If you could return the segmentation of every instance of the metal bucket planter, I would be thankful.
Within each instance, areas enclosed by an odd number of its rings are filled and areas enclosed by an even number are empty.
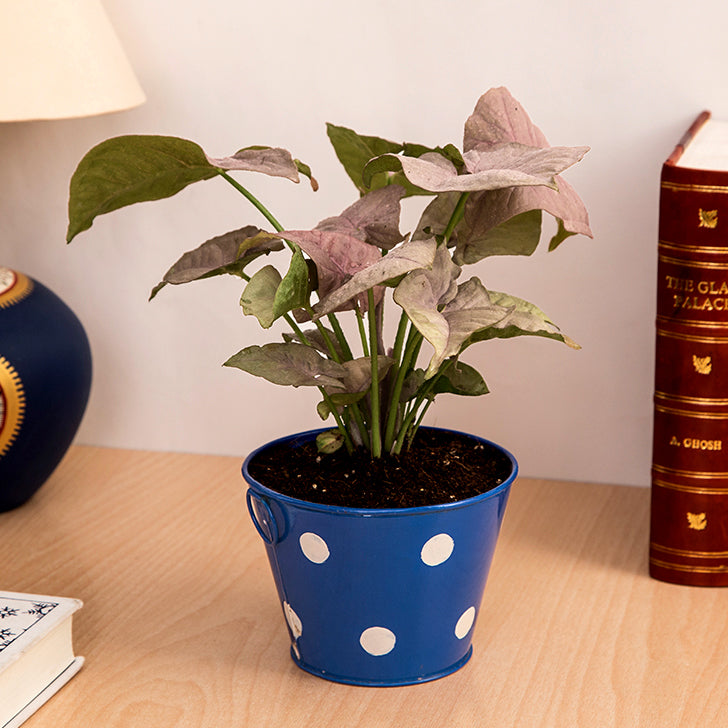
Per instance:
[[[249,462],[269,444],[251,453],[243,465],[243,474],[248,484],[247,503],[253,521],[265,544],[291,640],[291,655],[299,667],[318,676],[338,682],[374,686],[408,685],[436,679],[460,669],[472,655],[472,635],[511,485],[517,476],[517,463],[513,457],[497,445],[470,435],[463,435],[504,451],[513,464],[511,474],[501,485],[478,496],[453,503],[407,509],[362,509],[327,506],[292,498],[269,489],[249,475]],[[293,447],[316,437],[317,430],[279,439]]]

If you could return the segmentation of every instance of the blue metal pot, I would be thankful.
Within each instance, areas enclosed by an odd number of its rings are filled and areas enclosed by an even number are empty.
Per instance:
[[[463,666],[472,655],[472,635],[510,489],[518,470],[514,457],[498,446],[512,461],[511,475],[499,486],[476,497],[454,503],[406,509],[360,509],[320,505],[279,494],[253,479],[248,470],[251,460],[264,448],[283,441],[293,448],[316,437],[320,429],[287,437],[253,451],[243,464],[243,475],[248,484],[247,503],[254,525],[264,541],[291,639],[291,655],[299,668],[335,682],[373,686],[394,686],[420,683],[448,675]],[[488,445],[494,444],[475,436],[456,433]]]

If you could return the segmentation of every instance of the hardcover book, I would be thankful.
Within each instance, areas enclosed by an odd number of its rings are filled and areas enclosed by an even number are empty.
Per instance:
[[[653,450],[651,497],[650,573],[655,578],[677,584],[708,586],[728,586],[728,123],[714,120],[707,111],[699,115],[662,167],[660,191]]]
[[[74,656],[72,644],[72,616],[83,604],[75,599],[0,591],[0,728],[17,728],[33,713],[77,673],[83,663],[83,658]]]

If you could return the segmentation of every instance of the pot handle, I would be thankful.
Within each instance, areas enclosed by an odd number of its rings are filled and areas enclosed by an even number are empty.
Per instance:
[[[274,545],[279,542],[280,536],[276,520],[274,515],[268,503],[249,488],[246,494],[246,502],[251,518],[256,529],[263,540],[270,545]]]

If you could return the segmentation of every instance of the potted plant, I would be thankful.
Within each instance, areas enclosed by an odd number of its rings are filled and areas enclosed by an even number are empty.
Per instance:
[[[318,188],[309,168],[283,149],[251,145],[226,158],[211,158],[195,143],[174,137],[124,136],[101,142],[81,160],[70,184],[68,241],[90,227],[95,217],[133,203],[170,197],[193,182],[220,177],[235,188],[266,218],[266,228],[249,225],[211,239],[181,256],[152,291],[152,298],[165,286],[226,274],[243,280],[241,307],[267,330],[277,322],[284,326],[283,340],[241,349],[225,363],[277,384],[316,387],[321,396],[317,414],[335,426],[292,435],[257,449],[243,464],[250,515],[265,544],[290,634],[292,658],[303,668],[328,679],[367,685],[409,684],[439,677],[457,669],[471,656],[471,635],[516,464],[511,455],[493,443],[471,435],[421,426],[425,412],[439,393],[478,396],[488,391],[482,376],[460,357],[475,342],[525,335],[547,337],[576,347],[536,305],[487,287],[475,276],[461,282],[462,267],[493,255],[530,255],[539,244],[543,210],[559,221],[549,250],[573,234],[591,235],[585,206],[560,173],[583,157],[586,147],[552,147],[507,90],[499,87],[483,94],[466,123],[462,151],[452,144],[434,148],[359,134],[350,129],[328,124],[328,137],[360,196],[349,208],[308,230],[286,227],[232,173],[255,172],[299,181],[302,175]],[[400,233],[401,199],[418,195],[430,197],[414,231]],[[390,309],[395,311],[390,342],[385,340]],[[283,252],[282,267],[267,262]]]

